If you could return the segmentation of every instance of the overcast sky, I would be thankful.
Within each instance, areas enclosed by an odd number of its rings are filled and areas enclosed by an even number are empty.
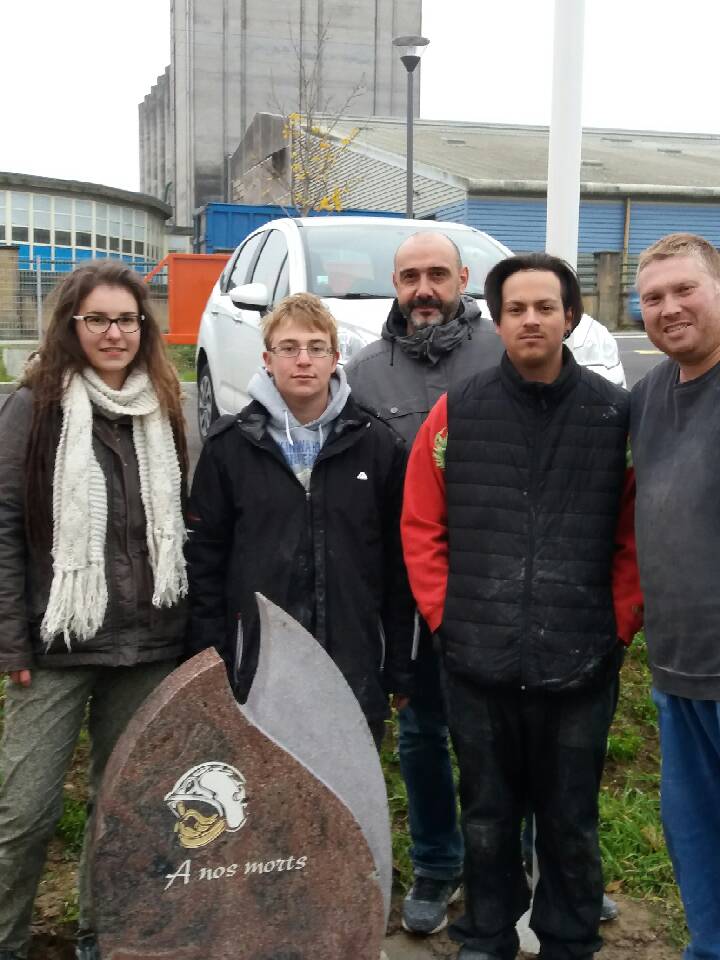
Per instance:
[[[91,181],[131,189],[138,189],[137,106],[169,61],[169,0],[8,0],[3,19],[3,95],[0,170]],[[720,2],[712,0],[587,0],[583,100],[583,125],[590,126],[720,133],[717,74]],[[421,115],[432,119],[548,124],[551,102],[553,0],[423,0],[423,32],[431,42],[423,59]]]

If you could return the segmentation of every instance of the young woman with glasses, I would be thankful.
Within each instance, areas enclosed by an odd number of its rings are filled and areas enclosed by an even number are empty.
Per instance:
[[[141,278],[121,262],[103,261],[76,268],[58,287],[54,310],[44,341],[21,386],[0,410],[0,670],[6,675],[4,729],[0,761],[0,960],[26,956],[32,909],[49,842],[62,811],[63,784],[86,711],[90,737],[90,807],[116,740],[142,701],[176,665],[183,646],[187,581],[183,556],[186,447],[179,382],[170,363]],[[86,864],[86,841],[80,868],[80,930],[76,955],[83,960],[98,958]]]

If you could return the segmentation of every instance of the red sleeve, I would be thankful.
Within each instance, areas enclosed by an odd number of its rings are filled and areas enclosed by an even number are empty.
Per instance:
[[[612,577],[613,597],[618,635],[625,645],[630,645],[636,632],[641,629],[643,622],[643,597],[641,591],[637,561],[634,522],[635,492],[635,476],[633,466],[627,468],[616,532]]]
[[[430,412],[417,435],[409,459],[405,483],[401,527],[404,556],[410,583],[419,610],[432,632],[436,631],[442,620],[448,577],[448,543],[444,469],[447,438],[447,396],[443,395]]]

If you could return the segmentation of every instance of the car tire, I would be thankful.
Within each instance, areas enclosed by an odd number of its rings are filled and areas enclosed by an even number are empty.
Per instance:
[[[206,439],[212,425],[219,416],[215,401],[213,385],[208,364],[206,363],[198,370],[197,383],[197,409],[199,434],[202,442]]]

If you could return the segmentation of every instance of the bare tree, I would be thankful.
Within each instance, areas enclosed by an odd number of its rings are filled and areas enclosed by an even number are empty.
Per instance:
[[[289,159],[284,172],[276,175],[285,183],[289,204],[304,217],[313,210],[340,211],[343,205],[343,198],[352,184],[340,178],[340,159],[360,131],[355,128],[341,136],[336,130],[353,101],[364,91],[364,77],[355,84],[338,110],[334,108],[330,98],[322,98],[321,69],[322,57],[330,36],[329,21],[318,25],[315,48],[310,57],[294,37],[290,28],[291,44],[298,68],[298,108],[288,111],[273,92],[274,103],[283,120],[283,137],[287,144]]]

